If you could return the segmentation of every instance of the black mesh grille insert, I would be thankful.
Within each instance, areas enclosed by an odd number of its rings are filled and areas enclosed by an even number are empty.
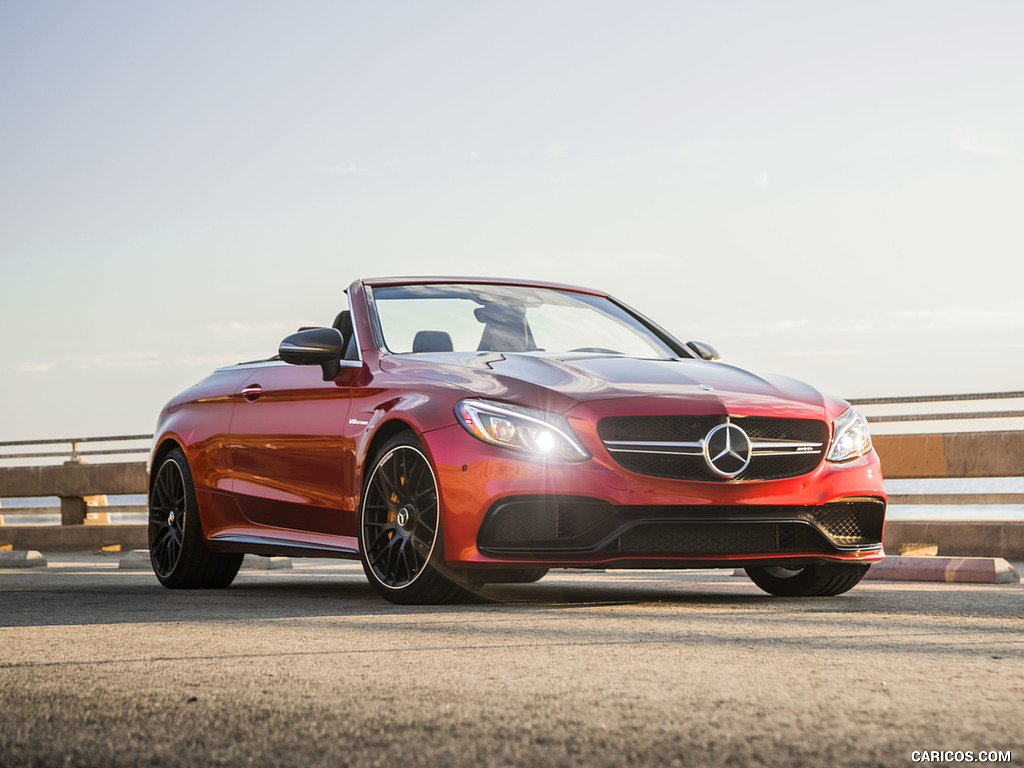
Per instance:
[[[522,497],[495,506],[487,515],[477,537],[482,546],[493,550],[530,548],[539,549],[567,549],[592,547],[602,535],[598,529],[616,515],[616,507],[586,499]]]
[[[884,507],[878,500],[836,502],[819,507],[812,508],[808,514],[810,520],[823,530],[828,537],[839,546],[853,546],[876,543],[881,540],[884,514]]]
[[[725,421],[725,417],[720,415],[700,416],[670,415],[672,416],[650,416],[606,417],[599,420],[597,428],[602,441],[617,440],[687,441],[703,438],[711,428]]]
[[[630,554],[675,553],[689,555],[727,555],[784,552],[825,552],[831,549],[821,535],[808,525],[797,523],[767,523],[744,522],[731,524],[673,523],[648,524],[634,528],[617,539],[618,551]]]
[[[731,416],[730,420],[744,430],[752,441],[797,441],[822,444],[818,451],[785,455],[753,455],[748,468],[734,480],[772,480],[798,476],[812,471],[823,459],[828,439],[828,425],[824,422],[811,419],[798,419]],[[726,420],[726,416],[667,416],[609,417],[601,419],[597,426],[602,441],[631,441],[698,442],[704,439],[711,429]],[[610,451],[610,455],[625,469],[643,475],[673,479],[724,482],[728,480],[712,472],[703,456],[671,455],[653,453]]]

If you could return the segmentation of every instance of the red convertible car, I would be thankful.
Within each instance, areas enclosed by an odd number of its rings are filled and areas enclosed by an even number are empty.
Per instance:
[[[883,555],[881,542],[887,495],[864,417],[846,403],[789,378],[759,376],[720,362],[710,345],[680,342],[643,316],[601,291],[535,282],[460,278],[388,278],[355,281],[348,289],[349,306],[330,327],[302,329],[283,340],[275,358],[224,367],[171,401],[160,416],[150,463],[149,542],[155,576],[168,588],[216,588],[230,585],[245,554],[359,558],[373,588],[398,604],[456,601],[481,583],[536,581],[551,567],[652,568],[743,567],[757,586],[775,595],[836,595],[852,588]]]

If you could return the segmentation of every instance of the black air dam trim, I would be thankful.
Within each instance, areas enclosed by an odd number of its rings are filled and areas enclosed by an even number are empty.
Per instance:
[[[478,535],[478,549],[485,554],[505,556],[573,556],[615,554],[658,555],[670,554],[704,556],[804,552],[831,554],[880,547],[885,505],[880,499],[864,498],[842,500],[819,506],[740,505],[734,506],[615,506],[587,498],[534,496],[505,499],[495,504],[487,514]]]

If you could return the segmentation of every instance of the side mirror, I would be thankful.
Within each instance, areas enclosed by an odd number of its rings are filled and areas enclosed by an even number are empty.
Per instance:
[[[686,344],[697,353],[701,359],[708,361],[721,361],[721,354],[711,345],[703,342],[695,341],[690,341]]]
[[[323,381],[330,381],[340,373],[343,350],[343,337],[336,328],[311,328],[298,331],[285,338],[279,346],[279,356],[287,363],[298,365],[320,365],[323,371]]]

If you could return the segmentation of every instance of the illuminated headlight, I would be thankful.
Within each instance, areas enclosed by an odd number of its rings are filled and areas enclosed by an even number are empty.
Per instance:
[[[503,447],[530,453],[539,458],[547,458],[566,461],[579,461],[590,457],[572,434],[566,419],[562,416],[508,404],[469,399],[458,402],[455,407],[455,412],[461,425],[472,435],[485,442]]]
[[[832,438],[826,459],[831,462],[844,462],[862,456],[870,451],[872,446],[866,418],[858,411],[851,406],[833,421]]]

